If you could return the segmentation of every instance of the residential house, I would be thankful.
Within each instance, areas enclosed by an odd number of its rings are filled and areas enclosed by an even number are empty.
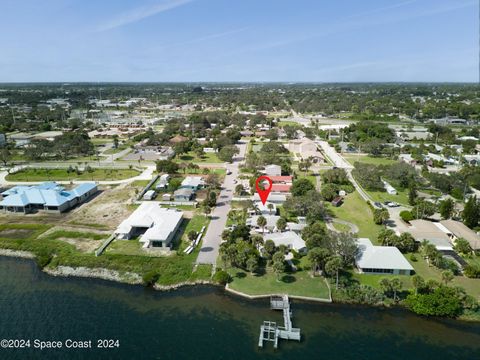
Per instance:
[[[255,215],[247,219],[246,224],[246,225],[251,227],[254,231],[258,233],[263,233],[261,232],[265,231],[265,233],[270,232],[270,233],[276,231],[276,226],[277,222],[280,218],[280,216],[274,215],[268,215],[264,214],[266,215]],[[260,227],[257,223],[260,216],[263,216],[266,220],[266,224],[264,228]]]
[[[181,188],[188,188],[194,191],[196,191],[202,187],[204,186],[204,181],[202,177],[198,176],[188,176],[182,181],[181,186]]]
[[[268,176],[281,176],[281,166],[273,164],[265,166],[265,168],[264,173]]]
[[[411,226],[408,230],[417,242],[421,242],[425,240],[434,245],[437,250],[444,251],[451,251],[453,248],[448,235],[441,224],[421,219],[419,219],[410,221]]]
[[[450,220],[445,220],[439,221],[447,230],[451,240],[455,243],[456,240],[460,238],[467,240],[471,247],[474,251],[480,250],[480,236],[474,231],[469,228],[461,222],[449,219]]]
[[[16,186],[2,193],[3,199],[0,203],[0,208],[6,212],[21,213],[28,213],[40,210],[51,212],[56,212],[60,213],[68,210],[75,206],[84,202],[98,191],[96,183],[83,183],[71,190],[67,190],[63,187],[54,182],[46,182],[41,184],[33,186]]]
[[[393,246],[374,246],[368,238],[361,238],[357,240],[358,248],[358,253],[355,259],[356,266],[360,273],[374,274],[412,275],[414,273],[414,269],[399,250]]]
[[[181,224],[184,213],[175,209],[162,208],[158,202],[144,202],[126,219],[125,219],[114,232],[118,239],[128,240],[135,237],[140,236],[139,241],[143,244],[143,248],[153,248],[158,247],[165,248],[169,248],[173,239]]]
[[[331,203],[333,206],[338,207],[342,205],[343,203],[343,197],[339,196],[338,196],[334,198]]]
[[[300,253],[307,253],[307,248],[305,242],[300,235],[292,231],[287,231],[285,232],[276,232],[269,234],[264,234],[264,241],[271,240],[275,243],[275,246],[285,245],[289,249],[293,250]]]
[[[174,200],[180,202],[184,202],[191,201],[194,195],[194,190],[190,188],[185,187],[185,188],[182,187],[173,192],[175,193],[172,195],[174,196]]]

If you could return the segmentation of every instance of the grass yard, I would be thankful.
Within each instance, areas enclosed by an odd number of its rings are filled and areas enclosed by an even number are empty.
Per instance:
[[[280,127],[287,126],[301,127],[301,124],[297,123],[299,122],[284,120],[286,121],[279,121],[276,125]]]
[[[391,201],[408,206],[408,189],[397,189],[397,195],[392,195],[385,191],[384,192],[380,191],[371,191],[365,190],[371,197],[374,201],[377,201],[382,203],[386,201]]]
[[[198,157],[196,153],[192,151],[189,152],[175,157],[174,160],[176,162],[183,162],[204,163],[223,163],[223,161],[222,161],[218,158],[217,153],[204,153],[202,157]]]
[[[177,241],[176,247],[177,247],[179,251],[183,251],[190,243],[188,239],[188,233],[193,230],[199,233],[203,226],[205,226],[205,233],[207,229],[210,219],[205,217],[204,215],[195,215],[190,219],[184,219],[185,226],[183,233],[179,232],[180,236],[180,242]]]
[[[442,271],[434,266],[429,266],[427,262],[422,258],[420,254],[415,254],[417,261],[411,261],[409,253],[406,256],[407,259],[414,268],[416,273],[421,276],[426,280],[433,279],[441,282],[442,278],[441,275]],[[480,279],[473,279],[462,276],[455,276],[454,280],[448,285],[455,286],[453,285],[459,286],[465,289],[467,293],[477,298],[477,300],[480,300]]]
[[[341,232],[347,232],[351,231],[351,230],[350,226],[344,224],[338,223],[332,222],[334,223],[332,223],[335,229]]]
[[[229,272],[232,276],[234,280],[229,284],[229,288],[251,295],[276,294],[287,294],[293,296],[302,296],[329,299],[329,290],[325,282],[323,277],[311,277],[308,271],[299,271],[295,273],[281,275],[279,281],[273,272],[268,272],[262,275],[252,275],[239,269],[230,269]]]
[[[91,181],[112,180],[119,180],[126,179],[140,175],[139,171],[132,169],[94,169],[90,172],[81,172],[78,175],[75,171],[68,173],[66,169],[32,169],[28,168],[6,176],[6,181],[56,181],[91,180]]]
[[[44,224],[0,224],[0,248],[27,251],[31,252],[36,256],[39,266],[54,268],[58,266],[63,266],[97,268],[103,268],[123,272],[133,272],[142,276],[153,271],[159,275],[157,283],[161,285],[169,285],[181,282],[207,278],[207,269],[202,267],[192,274],[194,262],[198,254],[199,247],[189,255],[184,254],[160,257],[154,257],[142,255],[132,255],[116,254],[107,252],[97,258],[93,253],[80,252],[73,244],[60,240],[59,235],[63,235],[78,238],[78,233],[70,232],[43,234],[54,225]],[[86,236],[90,238],[98,236],[81,234],[82,238]]]
[[[391,159],[383,157],[374,157],[366,155],[353,155],[348,154],[350,155],[344,155],[343,157],[347,160],[353,165],[354,163],[358,161],[359,162],[371,164],[376,165],[389,165],[398,163],[398,161],[396,160]]]
[[[328,203],[327,207],[335,217],[356,224],[359,228],[358,236],[369,238],[374,243],[376,242],[378,234],[382,228],[381,225],[376,225],[373,221],[373,216],[371,211],[367,204],[355,190],[354,192],[347,195],[343,204],[339,207],[333,207]]]

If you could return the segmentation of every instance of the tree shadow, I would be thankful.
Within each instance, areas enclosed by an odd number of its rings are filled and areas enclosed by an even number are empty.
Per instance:
[[[186,161],[190,161],[194,159],[194,157],[190,155],[184,155],[180,156],[180,159]]]
[[[244,278],[248,275],[244,272],[239,271],[239,273],[238,271],[235,275],[235,277],[240,278],[238,279]]]
[[[284,275],[281,279],[282,282],[287,283],[292,283],[296,282],[296,277],[292,275]]]

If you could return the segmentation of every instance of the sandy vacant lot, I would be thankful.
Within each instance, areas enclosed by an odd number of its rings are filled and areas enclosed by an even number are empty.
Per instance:
[[[97,227],[114,230],[119,224],[123,220],[133,211],[132,205],[136,195],[135,187],[128,185],[122,185],[114,188],[107,188],[101,189],[101,193],[91,201],[72,211],[69,215],[69,221],[71,224],[88,226]]]

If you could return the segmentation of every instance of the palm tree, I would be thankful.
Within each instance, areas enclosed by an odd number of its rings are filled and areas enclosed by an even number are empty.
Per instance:
[[[271,215],[273,208],[274,210],[274,205],[272,203],[268,203],[267,207],[269,210],[269,214]]]
[[[453,272],[450,270],[446,270],[441,273],[442,278],[442,282],[443,280],[446,286],[447,286],[449,282],[453,280],[454,276]]]
[[[267,221],[265,217],[261,215],[260,215],[257,220],[257,225],[261,227],[262,228],[262,232],[264,235],[265,231],[265,226],[267,225]]]
[[[342,259],[338,256],[332,256],[334,257],[330,258],[325,265],[325,271],[331,275],[334,274],[336,275],[336,288],[338,291],[339,277],[339,271],[342,267]]]

